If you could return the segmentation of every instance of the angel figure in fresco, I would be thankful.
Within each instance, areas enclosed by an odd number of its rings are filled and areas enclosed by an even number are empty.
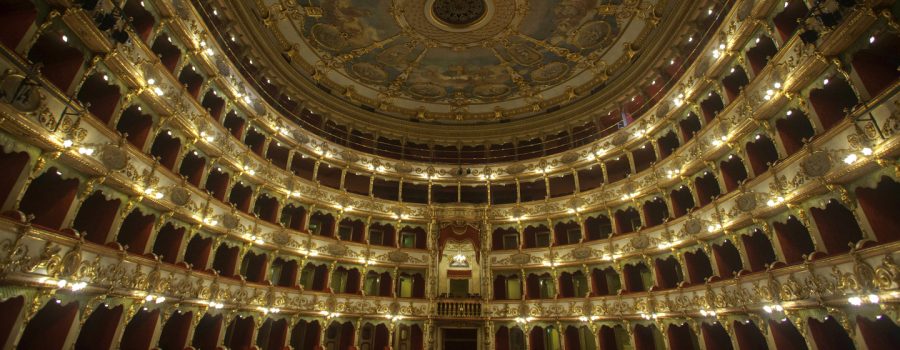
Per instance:
[[[554,10],[554,20],[556,27],[554,33],[554,37],[558,36],[563,37],[568,36],[569,32],[577,29],[586,17],[590,16],[596,12],[597,0],[561,0]]]
[[[373,11],[355,6],[351,0],[328,0],[322,2],[322,5],[324,14],[321,21],[335,26],[340,30],[341,34],[349,45],[356,48],[368,45],[377,40],[377,31],[371,26],[364,23],[363,19],[371,15]]]

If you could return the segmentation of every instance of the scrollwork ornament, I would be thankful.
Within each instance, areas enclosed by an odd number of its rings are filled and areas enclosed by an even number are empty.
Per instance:
[[[900,274],[898,274],[898,266],[894,263],[891,254],[886,254],[883,259],[882,264],[875,268],[875,283],[879,289],[884,290],[894,288],[900,284]]]

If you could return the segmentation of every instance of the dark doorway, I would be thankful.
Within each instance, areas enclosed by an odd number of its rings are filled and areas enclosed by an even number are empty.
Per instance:
[[[477,341],[478,343],[477,329],[473,328],[469,329],[453,328],[442,328],[443,349],[476,349],[478,346]]]

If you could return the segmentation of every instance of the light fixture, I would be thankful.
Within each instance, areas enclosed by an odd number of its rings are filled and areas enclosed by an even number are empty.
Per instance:
[[[457,247],[457,253],[451,258],[453,263],[456,265],[466,265],[467,263],[467,258]]]
[[[777,303],[775,304],[771,304],[765,305],[763,306],[763,310],[767,313],[777,312],[781,312],[785,310],[784,309],[782,305]]]
[[[878,295],[874,294],[869,294],[867,297],[868,302],[871,303],[876,304],[874,303],[879,303],[880,299],[880,298]]]
[[[333,318],[341,316],[340,315],[340,313],[335,312],[331,312],[324,310],[320,311],[319,314],[323,316],[327,319],[329,320]]]
[[[268,313],[276,314],[280,312],[281,311],[280,308],[259,307],[258,309],[265,314],[270,314]]]
[[[163,193],[162,193],[155,189],[151,187],[147,187],[149,188],[144,189],[143,193],[146,195],[156,199],[160,199],[164,197]]]
[[[579,320],[582,322],[595,321],[599,319],[601,317],[594,315],[590,315],[592,316],[579,316]]]
[[[521,316],[515,318],[516,323],[522,324],[526,324],[534,320],[534,317],[529,316],[525,317],[521,317]]]
[[[767,205],[770,207],[772,207],[776,206],[781,203],[785,201],[784,197],[780,196],[777,196],[767,201]]]

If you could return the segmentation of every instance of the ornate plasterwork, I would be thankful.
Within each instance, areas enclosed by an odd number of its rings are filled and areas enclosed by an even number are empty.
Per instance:
[[[329,294],[268,286],[198,273],[87,245],[82,242],[56,236],[24,224],[4,221],[0,228],[0,277],[33,282],[33,288],[50,291],[35,298],[31,315],[53,295],[57,298],[73,299],[77,294],[58,287],[56,281],[83,282],[88,288],[81,292],[90,295],[103,290],[111,296],[141,299],[147,294],[163,295],[172,300],[178,300],[181,306],[223,303],[226,309],[251,310],[257,307],[276,307],[289,314],[319,314],[323,311],[355,315],[392,314],[415,318],[428,318],[434,301],[422,300],[399,301],[346,295]],[[786,315],[821,310],[816,320],[827,314],[841,316],[840,310],[831,307],[824,309],[822,302],[846,300],[847,296],[881,293],[885,308],[881,311],[896,319],[895,311],[888,307],[895,299],[900,270],[894,260],[895,245],[851,251],[848,258],[815,260],[793,268],[776,269],[767,274],[753,274],[730,281],[710,282],[704,285],[658,292],[631,293],[614,297],[596,297],[580,300],[565,300],[493,301],[484,303],[485,315],[498,319],[510,319],[523,316],[534,317],[536,323],[579,315],[597,315],[600,322],[636,317],[645,314],[658,314],[661,322],[672,322],[701,310],[717,309],[722,315],[730,313],[734,316],[765,317],[760,306],[777,302],[785,305]]]
[[[666,14],[673,12],[680,6],[665,0],[636,0],[605,2],[586,0],[537,1],[533,0],[439,1],[381,0],[374,3],[354,0],[332,2],[292,3],[270,0],[257,10],[271,25],[242,29],[247,32],[256,32],[290,49],[286,52],[294,69],[306,75],[305,82],[328,87],[329,92],[358,106],[364,105],[403,119],[483,121],[531,115],[553,105],[572,103],[613,78],[631,64],[637,48],[653,46],[651,32]],[[449,11],[449,3],[463,3],[457,15],[444,12],[445,16],[465,16],[470,23],[456,24],[441,20],[435,11]],[[253,26],[249,20],[239,25]],[[235,8],[250,6],[235,3]]]

